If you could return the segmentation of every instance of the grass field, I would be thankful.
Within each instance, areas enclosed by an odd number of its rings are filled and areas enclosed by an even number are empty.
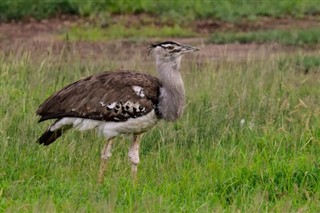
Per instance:
[[[145,134],[141,148],[141,163],[139,167],[137,184],[131,183],[130,166],[127,157],[129,142],[125,137],[117,139],[104,185],[99,185],[96,180],[99,167],[100,151],[105,141],[91,132],[82,133],[71,131],[49,147],[44,147],[34,143],[48,124],[37,124],[35,111],[40,103],[53,92],[81,77],[101,71],[121,67],[125,69],[154,70],[151,58],[146,59],[139,54],[133,54],[127,62],[113,61],[102,57],[95,60],[88,60],[63,56],[59,57],[51,55],[45,56],[39,62],[35,62],[33,53],[24,52],[20,57],[10,54],[0,54],[0,90],[1,94],[0,107],[0,212],[181,212],[270,212],[318,212],[320,208],[320,92],[319,88],[320,78],[319,52],[313,53],[275,54],[267,56],[261,60],[248,57],[244,61],[198,59],[191,57],[184,59],[182,68],[186,86],[188,103],[183,118],[175,123],[161,123],[150,132]]]
[[[169,37],[173,38],[196,37],[200,35],[190,29],[180,27],[176,25],[172,27],[169,26],[159,27],[151,25],[142,28],[136,27],[125,27],[121,25],[114,25],[106,29],[95,27],[89,27],[79,26],[71,28],[59,36],[60,40],[65,40],[67,39],[73,41],[108,41],[118,39],[126,39],[133,42],[136,41],[144,41],[149,38],[165,38]],[[208,43],[218,44],[239,43],[243,44],[250,43],[264,44],[265,43],[276,43],[289,46],[301,46],[317,48],[320,43],[320,28],[309,28],[307,29],[289,29],[283,30],[279,29],[271,30],[265,30],[245,32],[218,32],[211,34],[207,40]]]
[[[233,43],[237,42],[242,43],[272,43],[272,42],[281,44],[286,45],[303,46],[307,46],[312,47],[312,46],[320,44],[320,28],[310,28],[308,29],[303,29],[269,30],[260,31],[242,32],[222,32],[214,33],[209,40],[209,42],[218,44]]]
[[[209,1],[209,0],[190,1],[180,0],[173,1],[163,0],[156,1],[140,0],[134,0],[130,1],[126,0],[94,0],[90,1],[76,0],[47,0],[43,1],[33,0],[26,1],[22,0],[2,0],[0,3],[0,20],[10,20],[12,19],[19,20],[24,18],[33,17],[37,19],[50,18],[62,14],[67,14],[83,16],[95,16],[111,14],[139,14],[143,13],[155,16],[164,21],[175,20],[173,21],[189,24],[189,21],[197,19],[212,18],[232,22],[238,22],[243,18],[251,20],[255,20],[260,17],[286,17],[284,16],[301,17],[307,15],[315,15],[320,13],[320,6],[317,1],[307,0],[296,0],[270,1],[266,0],[262,1],[242,0]]]
[[[131,41],[143,41],[147,38],[164,38],[173,37],[177,38],[190,37],[195,37],[197,34],[190,29],[187,28],[185,29],[177,25],[173,26],[163,26],[159,27],[152,25],[148,26],[144,26],[143,28],[135,26],[126,27],[120,24],[116,24],[111,26],[106,29],[103,29],[99,27],[89,26],[77,26],[72,28],[68,30],[60,36],[60,39],[65,39],[67,38],[72,41],[108,41],[118,39],[127,39]]]

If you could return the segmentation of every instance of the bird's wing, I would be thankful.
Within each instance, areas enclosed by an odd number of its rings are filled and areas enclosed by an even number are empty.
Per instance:
[[[156,77],[146,74],[127,71],[122,71],[118,72],[105,72],[88,77],[75,82],[67,86],[54,94],[43,103],[39,107],[36,113],[41,116],[39,122],[50,119],[55,119],[65,117],[78,117],[104,121],[125,121],[130,118],[135,118],[146,114],[153,110],[158,103],[158,99],[161,85],[160,81]]]

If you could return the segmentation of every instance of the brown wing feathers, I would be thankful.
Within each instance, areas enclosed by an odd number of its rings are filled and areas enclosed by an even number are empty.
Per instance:
[[[65,117],[77,117],[88,118],[96,120],[113,121],[124,121],[130,118],[138,117],[151,111],[158,102],[159,91],[161,84],[159,80],[151,75],[127,71],[122,71],[118,72],[106,72],[98,74],[82,79],[67,86],[50,97],[41,105],[37,111],[37,114],[41,116],[39,122],[49,119],[55,119]],[[141,88],[141,93],[134,91],[133,87]]]

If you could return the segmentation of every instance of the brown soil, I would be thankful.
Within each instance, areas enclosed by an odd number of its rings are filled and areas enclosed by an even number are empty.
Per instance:
[[[44,20],[40,21],[30,20],[22,22],[0,23],[0,52],[8,53],[13,51],[20,53],[25,51],[36,52],[42,55],[50,50],[53,53],[60,54],[62,49],[73,47],[72,51],[83,57],[92,56],[97,56],[104,54],[110,57],[124,52],[128,55],[132,54],[137,46],[146,44],[134,44],[126,41],[100,42],[93,42],[81,41],[72,43],[64,41],[58,40],[57,36],[70,27],[79,24],[92,24],[92,21],[69,16],[56,19]],[[281,28],[281,29],[296,28],[305,28],[319,26],[319,16],[312,16],[299,19],[285,18],[280,19],[268,18],[263,18],[258,21],[253,22],[245,21],[235,24],[227,23],[214,20],[205,20],[192,23],[194,30],[201,34],[203,38],[179,39],[173,39],[183,43],[187,43],[201,47],[199,57],[218,59],[225,58],[240,58],[254,52],[253,56],[281,51],[285,51],[288,49],[275,44],[267,45],[261,45],[251,44],[243,45],[237,44],[215,45],[204,44],[210,33],[217,31],[244,31]],[[152,23],[152,17],[137,17],[133,16],[128,18],[118,17],[112,17],[113,21],[111,23],[118,22],[122,22],[129,20],[135,24],[139,23],[143,25]],[[160,21],[154,23],[160,25]]]

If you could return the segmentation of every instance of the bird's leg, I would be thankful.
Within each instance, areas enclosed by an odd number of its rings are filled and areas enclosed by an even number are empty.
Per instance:
[[[98,181],[100,183],[102,183],[104,180],[104,176],[107,166],[107,162],[108,160],[111,156],[112,140],[108,140],[108,141],[105,145],[101,153],[101,163],[99,172]]]
[[[133,179],[136,180],[137,171],[137,167],[140,161],[139,156],[139,152],[140,140],[142,135],[135,135],[134,133],[132,143],[128,153],[128,155],[132,164],[132,168],[131,170]]]

